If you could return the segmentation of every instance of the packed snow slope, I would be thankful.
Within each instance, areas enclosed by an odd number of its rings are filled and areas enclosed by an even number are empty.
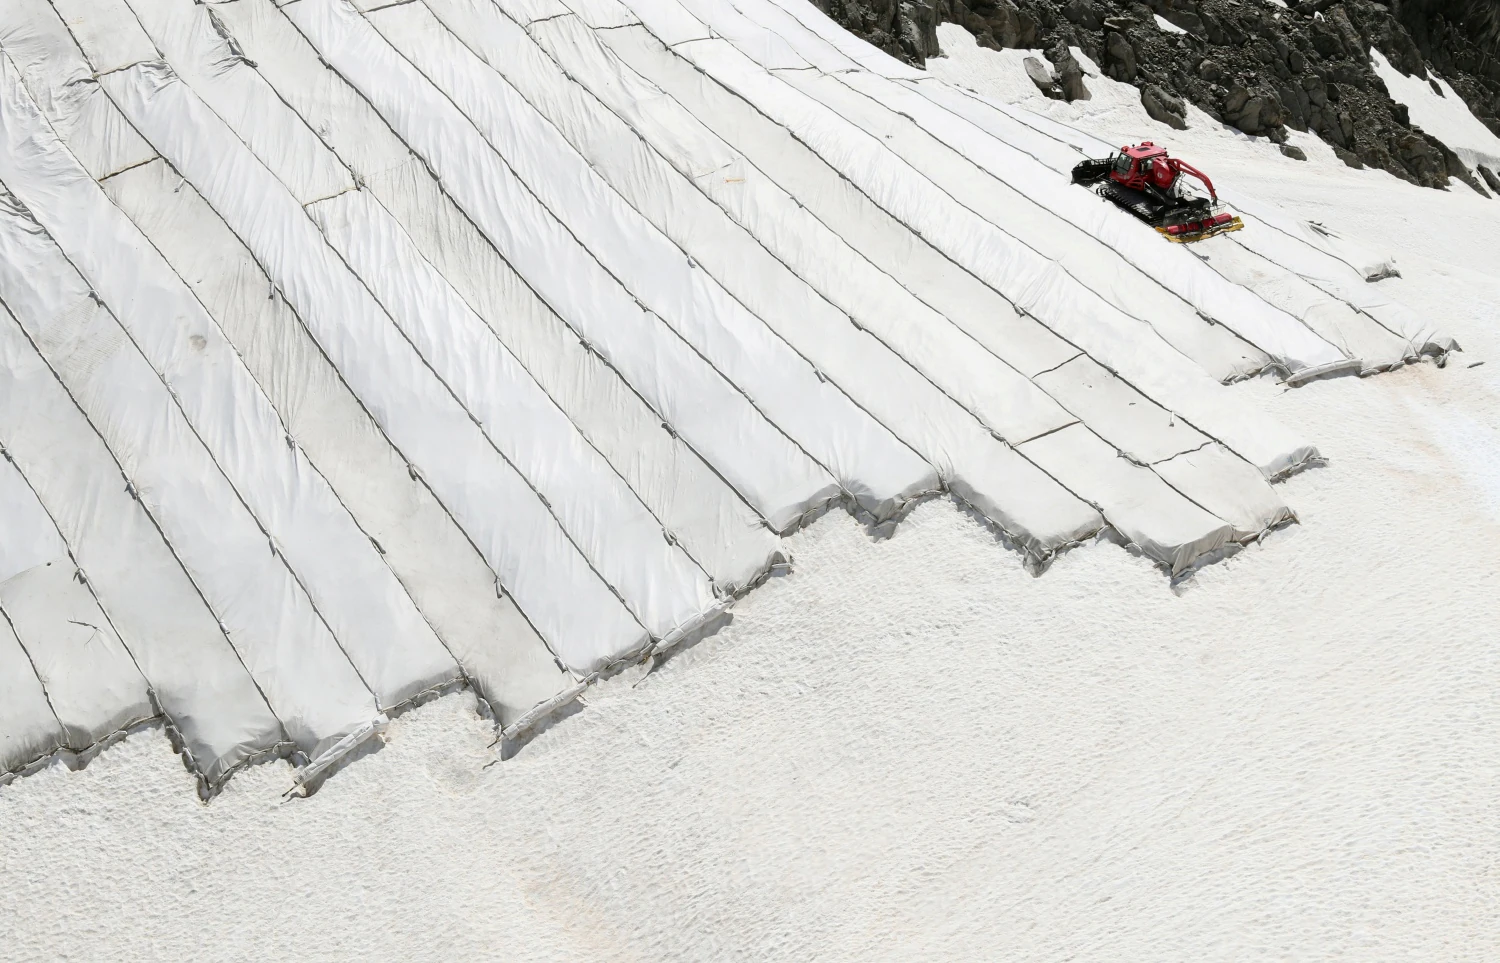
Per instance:
[[[309,781],[381,730],[391,713],[459,685],[472,688],[512,742],[620,665],[656,656],[721,624],[730,604],[788,561],[782,539],[836,504],[885,533],[922,498],[947,490],[1038,571],[1064,549],[1105,534],[1179,577],[1295,519],[1275,481],[1319,460],[1317,445],[1269,415],[1245,378],[1285,383],[1398,368],[1455,346],[1438,325],[1368,280],[1390,272],[1251,191],[1226,189],[1247,230],[1192,248],[1176,246],[1069,180],[1071,166],[1111,145],[910,68],[849,37],[803,0],[227,0],[8,0],[0,14],[0,436],[0,773],[24,772],[60,755],[85,759],[112,738],[160,717],[207,795],[250,760],[288,755]]]

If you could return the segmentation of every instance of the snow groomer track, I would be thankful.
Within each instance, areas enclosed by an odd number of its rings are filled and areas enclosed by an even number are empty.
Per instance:
[[[946,489],[994,525],[1039,570],[1057,552],[1108,530],[1177,576],[1293,519],[1271,482],[1317,459],[1317,451],[1270,420],[1229,383],[1267,371],[1292,383],[1335,372],[1373,373],[1453,348],[1424,321],[1382,296],[1338,239],[1228,191],[1246,231],[1182,248],[1068,180],[1075,162],[1113,150],[1073,130],[936,81],[851,38],[803,0],[209,0],[5,0],[0,26],[0,772],[5,780],[57,757],[85,760],[118,733],[160,718],[210,796],[239,765],[289,755],[311,781],[380,728],[389,712],[460,684],[471,686],[514,741],[610,668],[660,652],[713,626],[733,600],[786,561],[779,538],[839,504],[873,527],[893,525],[916,500]]]

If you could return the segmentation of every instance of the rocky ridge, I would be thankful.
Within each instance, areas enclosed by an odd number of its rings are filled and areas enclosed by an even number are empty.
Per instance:
[[[940,53],[935,29],[942,21],[962,25],[985,47],[1042,49],[1053,69],[1032,70],[1033,80],[1049,96],[1070,100],[1088,96],[1081,72],[1068,47],[1077,47],[1113,79],[1140,87],[1144,106],[1155,119],[1182,128],[1188,103],[1248,134],[1268,137],[1294,158],[1302,153],[1286,143],[1288,128],[1316,133],[1351,167],[1371,166],[1426,187],[1445,188],[1449,177],[1459,178],[1481,193],[1500,193],[1500,175],[1484,166],[1471,172],[1447,145],[1415,125],[1372,68],[1368,51],[1376,47],[1404,74],[1420,77],[1442,76],[1465,101],[1474,115],[1500,137],[1500,4],[1486,0],[1310,0],[1288,7],[1270,0],[812,0],[842,25],[897,57],[919,66]]]

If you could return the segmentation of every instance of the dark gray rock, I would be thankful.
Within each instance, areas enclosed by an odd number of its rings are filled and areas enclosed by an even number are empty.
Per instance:
[[[1085,83],[1082,68],[1066,47],[1062,47],[1061,52],[1054,61],[1058,70],[1058,80],[1064,99],[1070,102],[1077,100],[1091,100],[1091,94]]]
[[[1182,99],[1167,93],[1154,84],[1146,87],[1142,93],[1142,103],[1149,116],[1153,119],[1179,130],[1187,128],[1186,117],[1186,106]]]
[[[1289,158],[1300,161],[1306,161],[1306,153],[1299,148],[1293,145],[1283,143],[1279,145],[1280,152]]]
[[[1119,27],[1120,21],[1107,21],[1105,35],[1105,55],[1101,68],[1107,76],[1119,81],[1132,82],[1136,79],[1138,71],[1135,49],[1127,33]],[[1113,23],[1115,28],[1111,29]]]
[[[1041,93],[1051,99],[1063,99],[1063,92],[1054,75],[1051,67],[1035,56],[1028,56],[1023,60],[1023,65],[1028,77]]]
[[[1489,188],[1498,195],[1500,195],[1500,175],[1486,165],[1478,165],[1478,171]]]
[[[1333,151],[1346,165],[1354,169],[1363,169],[1365,165],[1362,161],[1359,156],[1339,146],[1333,146]]]

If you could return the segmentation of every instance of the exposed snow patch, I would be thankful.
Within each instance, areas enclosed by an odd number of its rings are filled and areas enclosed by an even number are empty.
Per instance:
[[[1153,16],[1157,25],[1163,31],[1174,34],[1188,34],[1187,30],[1175,24],[1158,14]]]
[[[1473,115],[1460,95],[1443,78],[1407,76],[1393,66],[1378,49],[1370,48],[1373,69],[1386,85],[1393,100],[1407,106],[1411,122],[1447,145],[1471,169],[1481,164],[1500,174],[1500,138]],[[1435,83],[1442,93],[1433,89]]]

